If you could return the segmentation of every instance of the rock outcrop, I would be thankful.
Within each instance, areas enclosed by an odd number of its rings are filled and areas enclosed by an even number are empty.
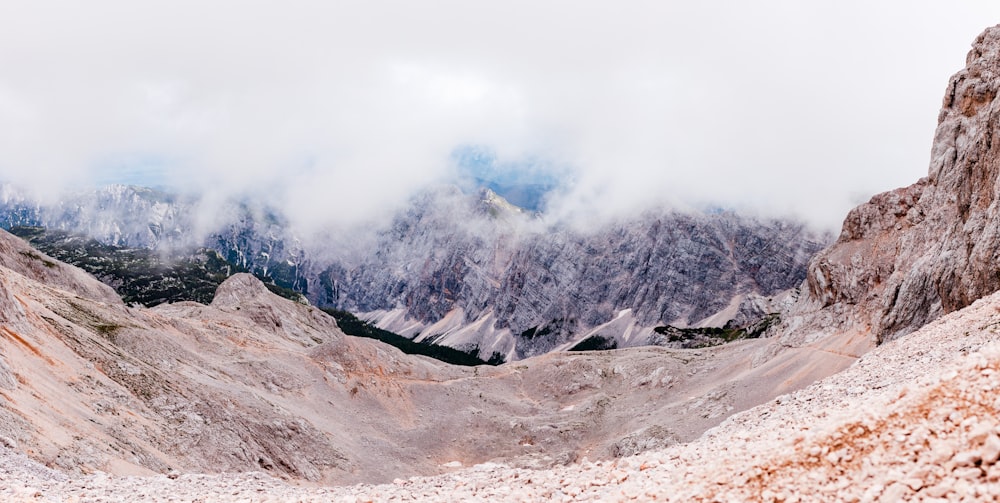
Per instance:
[[[977,38],[967,58],[967,67],[952,77],[946,91],[933,144],[928,176],[908,187],[880,194],[849,212],[837,243],[820,253],[810,262],[807,283],[812,309],[825,312],[819,318],[842,329],[864,333],[878,344],[910,332],[943,314],[968,306],[975,300],[1000,289],[1000,142],[993,138],[1000,130],[1000,100],[996,100],[1000,86],[1000,28],[990,28]]]

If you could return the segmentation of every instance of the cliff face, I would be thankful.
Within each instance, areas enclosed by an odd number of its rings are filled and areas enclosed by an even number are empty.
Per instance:
[[[585,231],[524,221],[517,214],[501,219],[495,212],[464,208],[465,216],[456,219],[460,205],[443,203],[440,199],[398,218],[391,232],[380,235],[376,253],[364,257],[360,264],[338,263],[321,274],[321,289],[311,289],[317,304],[334,304],[359,312],[403,310],[403,315],[410,323],[374,316],[388,328],[411,335],[420,330],[422,337],[440,336],[439,342],[469,350],[480,347],[480,356],[489,358],[494,351],[517,358],[542,353],[577,340],[594,328],[614,320],[622,310],[628,310],[633,327],[651,328],[662,324],[694,325],[738,303],[747,294],[770,295],[801,283],[808,259],[824,244],[822,237],[793,222],[739,217],[733,214],[689,214],[670,211],[650,212],[632,220]],[[464,319],[464,325],[488,325],[476,334],[457,338],[447,336],[462,329],[463,323],[432,326],[450,315]],[[718,320],[721,326],[731,316]],[[611,339],[621,339],[622,330]]]
[[[1000,85],[1000,27],[991,28],[978,37],[967,57],[967,67],[953,76],[948,84],[934,140],[928,176],[913,185],[878,195],[849,213],[836,244],[817,255],[809,265],[808,284],[811,299],[825,309],[845,312],[844,322],[870,333],[878,343],[909,333],[942,314],[966,307],[977,299],[1000,289],[1000,150],[1000,142],[993,139],[1000,130],[1000,102],[996,99]]]
[[[133,247],[153,248],[161,244],[170,245],[187,242],[197,224],[194,219],[193,202],[149,188],[119,185],[112,185],[95,190],[70,194],[51,204],[44,204],[32,199],[14,187],[0,184],[0,227],[7,229],[16,226],[43,226],[49,228],[86,234],[106,244]]]
[[[495,351],[513,359],[543,353],[579,340],[592,329],[614,320],[625,309],[634,329],[645,329],[643,336],[630,339],[628,345],[649,344],[652,327],[665,324],[694,325],[726,309],[734,311],[712,321],[722,325],[735,314],[735,304],[747,294],[769,295],[796,285],[804,279],[807,261],[824,243],[825,239],[796,222],[748,218],[729,213],[682,213],[668,210],[650,211],[635,218],[585,230],[548,223],[513,206],[487,190],[476,199],[453,189],[427,192],[397,217],[389,229],[378,233],[370,253],[353,258],[334,257],[321,272],[309,278],[311,302],[366,313],[386,329],[470,351],[478,349],[480,357],[490,358]],[[622,347],[627,327],[610,336]]]

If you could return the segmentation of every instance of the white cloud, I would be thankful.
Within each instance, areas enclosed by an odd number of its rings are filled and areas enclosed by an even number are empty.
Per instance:
[[[720,2],[475,2],[454,0],[437,2],[367,1],[321,2],[5,2],[0,9],[0,177],[45,188],[107,180],[120,168],[125,179],[157,170],[156,179],[219,196],[251,193],[288,208],[296,219],[311,227],[367,219],[401,201],[415,188],[449,175],[449,155],[457,146],[474,144],[492,147],[504,162],[531,157],[572,168],[575,186],[553,204],[560,215],[619,216],[651,203],[709,203],[772,213],[791,213],[834,227],[858,197],[910,183],[924,174],[937,111],[948,76],[961,67],[970,43],[983,28],[1000,20],[1000,5],[985,1],[930,2],[792,1]]]

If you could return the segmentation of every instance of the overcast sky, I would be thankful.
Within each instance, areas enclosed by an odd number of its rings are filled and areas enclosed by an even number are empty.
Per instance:
[[[926,173],[933,130],[948,76],[961,68],[972,40],[986,27],[1000,22],[1000,1],[519,1],[168,1],[0,1],[0,178],[36,187],[122,182],[158,184],[209,192],[217,199],[236,195],[265,198],[309,224],[357,220],[390,208],[417,188],[452,177],[454,150],[470,145],[493,150],[502,164],[539,166],[558,175],[565,185],[551,204],[553,214],[587,218],[627,214],[654,203],[705,204],[799,216],[828,227],[837,227],[848,209],[877,192],[911,183]]]

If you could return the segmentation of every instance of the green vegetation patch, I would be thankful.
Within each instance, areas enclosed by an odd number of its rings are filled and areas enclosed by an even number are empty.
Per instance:
[[[137,249],[106,245],[92,238],[59,230],[50,230],[40,227],[13,227],[9,232],[24,239],[35,248],[59,260],[79,267],[115,289],[126,303],[150,307],[163,303],[191,301],[207,304],[211,302],[219,285],[233,274],[248,271],[226,260],[217,251],[206,248],[195,248],[164,253],[146,249]],[[298,302],[306,302],[302,294],[274,285],[270,279],[258,276],[272,292]],[[20,253],[44,262],[47,267],[56,267],[55,263],[34,252],[25,251]]]
[[[56,263],[50,260],[46,259],[37,253],[32,251],[20,251],[19,254],[33,260],[41,261],[45,267],[50,268],[54,268],[58,265]]]
[[[708,347],[744,339],[753,339],[758,338],[765,334],[768,329],[780,323],[780,313],[770,313],[756,322],[744,327],[735,327],[728,324],[724,327],[711,327],[681,328],[668,325],[655,327],[654,332],[666,337],[666,342],[673,343],[685,348],[693,348]]]
[[[608,338],[598,335],[594,335],[583,340],[569,349],[569,351],[597,351],[617,349],[618,345],[617,341],[612,338]]]

